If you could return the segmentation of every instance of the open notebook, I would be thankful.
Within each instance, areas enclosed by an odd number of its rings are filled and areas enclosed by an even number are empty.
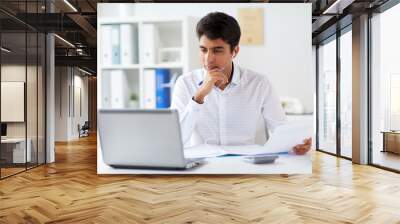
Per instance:
[[[288,122],[284,124],[277,127],[271,135],[269,139],[266,144],[262,145],[251,145],[229,146],[212,145],[206,144],[190,147],[185,149],[185,158],[203,158],[230,155],[263,155],[268,154],[287,153],[291,151],[294,146],[298,144],[302,144],[304,139],[308,138],[313,136],[313,125],[311,122],[299,121],[294,122]]]

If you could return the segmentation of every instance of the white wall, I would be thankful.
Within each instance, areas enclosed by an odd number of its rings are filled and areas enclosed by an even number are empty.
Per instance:
[[[85,121],[88,121],[88,77],[86,76],[82,76],[83,73],[81,73],[79,71],[75,70],[74,80],[75,92],[75,97],[74,95],[75,101],[75,105],[74,107],[75,113],[73,113],[73,117],[71,126],[73,127],[71,131],[71,135],[75,138],[79,135],[77,127],[78,124],[83,125]],[[78,98],[78,94],[77,90],[80,90],[80,99]],[[81,114],[79,110],[79,109],[82,109]],[[79,108],[79,103],[81,106],[81,108]],[[79,72],[77,75],[75,72]],[[81,101],[80,103],[77,101]]]
[[[27,83],[26,82],[26,71],[28,71],[28,74],[32,74],[29,71],[32,71],[33,67],[31,66],[26,67],[25,65],[14,64],[10,64],[8,65],[2,65],[1,68],[1,80],[4,81],[19,81]],[[12,123],[7,123],[7,137],[25,137],[25,134],[26,122],[10,122]],[[1,110],[7,110],[7,108],[1,108]]]
[[[26,112],[26,120],[22,122],[7,122],[7,137],[12,138],[16,137],[19,138],[27,136],[31,144],[30,146],[32,154],[31,153],[34,162],[38,153],[39,164],[44,162],[45,139],[44,138],[45,133],[44,100],[45,100],[44,93],[44,74],[41,66],[36,66],[14,63],[12,64],[3,64],[1,67],[1,81],[8,82],[6,81],[15,82],[24,82],[26,86],[26,107],[23,105],[20,112]],[[11,113],[17,113],[14,111],[8,111],[13,109],[12,108],[2,107],[1,110]],[[7,98],[7,95],[2,95],[2,98]]]
[[[68,77],[68,67],[56,67],[55,70],[55,141],[68,141],[68,126],[67,122],[68,118],[68,86],[69,82]]]
[[[304,105],[306,112],[312,112],[314,108],[313,105],[313,97],[315,86],[314,81],[315,77],[312,65],[311,4],[293,4],[237,3],[184,4],[174,3],[163,4],[159,3],[155,4],[150,3],[130,4],[108,4],[98,4],[98,18],[113,17],[120,13],[127,15],[137,16],[143,18],[157,18],[155,17],[167,18],[179,16],[190,16],[200,18],[204,16],[209,12],[218,11],[224,12],[236,17],[238,8],[244,8],[259,7],[264,8],[264,44],[259,46],[249,46],[241,45],[239,54],[235,61],[242,66],[267,75],[277,90],[279,95],[299,98]],[[194,52],[193,57],[198,57],[198,53]],[[195,32],[195,26],[192,31]]]
[[[11,82],[15,81],[28,83],[26,81],[26,74],[31,88],[27,88],[27,112],[27,122],[8,122],[7,133],[8,137],[25,137],[25,126],[28,125],[28,137],[35,132],[36,136],[36,124],[37,120],[36,109],[37,105],[36,90],[36,66],[29,66],[14,64],[7,64],[1,66],[1,81],[11,81]],[[9,108],[1,108],[1,110],[6,110]],[[7,97],[6,95],[1,97]],[[24,110],[24,108],[21,109]]]
[[[55,118],[56,122],[55,133],[55,141],[67,141],[79,138],[78,137],[78,124],[83,125],[84,122],[88,120],[88,78],[82,74],[79,70],[68,67],[56,67],[55,87]],[[78,102],[79,98],[77,97],[79,93],[76,91],[80,89],[81,95],[81,103]],[[82,114],[79,113],[79,107],[75,106],[80,104],[82,107]]]

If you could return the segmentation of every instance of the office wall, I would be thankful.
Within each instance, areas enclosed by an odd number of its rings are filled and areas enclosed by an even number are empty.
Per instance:
[[[55,72],[55,121],[56,125],[55,130],[55,141],[67,141],[78,138],[78,124],[83,125],[84,122],[88,120],[88,78],[85,76],[77,69],[69,67],[56,67]]]
[[[235,61],[240,65],[267,75],[277,90],[280,96],[286,96],[298,98],[304,104],[305,112],[312,112],[314,108],[313,97],[315,86],[315,75],[312,67],[311,10],[311,4],[272,4],[218,3],[196,4],[148,4],[144,3],[142,4],[100,4],[98,8],[98,16],[103,18],[110,17],[115,17],[117,11],[123,15],[137,16],[141,18],[172,18],[178,16],[190,16],[199,19],[210,12],[219,11],[225,12],[236,17],[238,8],[246,8],[259,7],[264,8],[264,44],[257,46],[249,46],[241,45],[240,51]],[[192,56],[198,58],[198,53],[194,52]],[[195,32],[195,26],[192,31]]]
[[[68,70],[68,67],[56,67],[55,70],[55,141],[68,141],[68,128],[69,108],[69,88],[70,78]]]
[[[2,74],[1,81],[19,81],[27,83],[27,108],[29,108],[29,113],[27,113],[27,117],[28,133],[36,133],[36,129],[37,115],[36,110],[39,105],[39,108],[43,107],[43,102],[37,100],[36,85],[37,85],[36,72],[36,66],[29,66],[14,64],[6,64],[1,67],[2,70],[1,73]],[[7,124],[7,137],[25,137],[25,122],[12,122]],[[27,78],[28,82],[25,81],[25,76],[27,70]],[[39,71],[38,71],[41,75],[41,67],[38,67]],[[8,108],[1,108],[6,110]]]
[[[25,138],[25,135],[29,139],[31,160],[27,167],[33,166],[37,163],[44,163],[44,124],[44,94],[43,69],[41,66],[20,64],[16,63],[6,63],[1,66],[1,80],[7,82],[24,82],[26,86],[26,92],[25,97],[26,107],[21,108],[23,113],[26,114],[26,120],[23,122],[7,122],[7,138]],[[0,110],[10,110],[10,108],[4,107]],[[7,111],[12,113],[14,111]],[[1,97],[7,97],[6,95]]]
[[[72,134],[75,138],[76,137],[80,134],[79,133],[77,128],[78,124],[83,125],[85,121],[88,121],[88,105],[89,107],[88,97],[89,93],[88,92],[88,78],[86,75],[84,78],[80,72],[79,73],[74,75],[74,106],[73,111],[72,130]]]

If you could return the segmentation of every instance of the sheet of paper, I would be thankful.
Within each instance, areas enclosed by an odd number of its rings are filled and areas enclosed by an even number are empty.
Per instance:
[[[222,150],[225,154],[238,155],[251,155],[266,154],[270,153],[264,146],[260,145],[242,145],[238,146],[221,146]]]
[[[215,145],[201,144],[203,145],[199,145],[192,147],[185,148],[184,152],[185,158],[204,158],[215,157],[220,156],[226,154],[222,151],[221,146]]]
[[[303,144],[303,140],[313,136],[313,123],[308,121],[295,121],[291,122],[288,122],[285,124],[278,126],[273,132],[268,140],[264,146],[268,152],[272,153],[287,152],[291,150],[295,145],[299,144]]]
[[[225,155],[254,155],[269,154],[286,153],[291,151],[294,146],[298,144],[302,144],[304,139],[311,137],[313,134],[313,124],[309,122],[301,121],[294,122],[289,122],[285,124],[278,126],[271,135],[269,139],[265,145],[251,145],[229,146],[210,145],[208,144],[200,145],[188,148],[185,149],[185,158],[200,158],[215,157]]]

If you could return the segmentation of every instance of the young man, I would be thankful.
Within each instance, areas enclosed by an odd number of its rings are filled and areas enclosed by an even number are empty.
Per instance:
[[[221,12],[214,12],[207,15],[198,22],[196,29],[200,45],[200,56],[203,69],[199,69],[183,75],[177,80],[174,90],[171,108],[177,109],[179,113],[184,145],[188,145],[192,134],[196,133],[204,143],[223,145],[234,145],[255,144],[256,128],[261,115],[264,119],[266,128],[271,131],[286,120],[285,114],[275,91],[266,76],[240,67],[233,62],[239,51],[239,42],[241,33],[239,25],[233,17]],[[311,138],[304,140],[304,144],[294,146],[293,151],[297,154],[305,154],[311,147]]]

